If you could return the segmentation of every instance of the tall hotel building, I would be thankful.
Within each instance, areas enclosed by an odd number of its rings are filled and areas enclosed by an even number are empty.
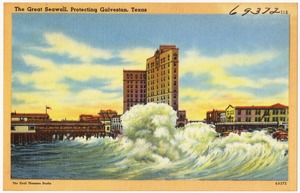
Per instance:
[[[165,103],[171,106],[177,112],[178,116],[177,125],[181,126],[187,123],[186,114],[185,110],[178,111],[179,107],[178,99],[179,101],[178,88],[179,88],[178,81],[179,57],[179,49],[174,45],[161,45],[156,51],[153,56],[146,60],[146,71],[132,70],[123,70],[123,110],[124,112],[128,110],[133,106],[137,104],[145,104],[150,102],[159,103]]]
[[[178,79],[179,49],[174,45],[161,45],[152,57],[148,58],[146,62],[147,84],[147,102],[165,103],[171,105],[175,111],[178,111]]]
[[[123,112],[130,109],[130,107],[131,107],[137,104],[146,104],[146,71],[138,70],[123,70]]]

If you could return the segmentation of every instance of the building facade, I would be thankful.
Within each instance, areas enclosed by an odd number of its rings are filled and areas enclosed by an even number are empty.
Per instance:
[[[174,111],[178,111],[179,107],[178,100],[179,95],[178,94],[178,77],[179,55],[179,49],[174,45],[161,45],[157,50],[153,56],[147,59],[146,63],[147,83],[147,102],[165,103],[173,107]]]
[[[186,116],[186,111],[184,110],[179,110],[178,112],[177,110],[177,115],[178,119],[176,121],[176,127],[182,127],[188,123],[188,120]]]
[[[216,123],[221,122],[221,117],[222,113],[226,113],[225,112],[224,110],[217,110],[213,109],[212,111],[208,111],[206,114],[206,118],[207,124],[212,124]]]
[[[235,120],[238,122],[288,122],[288,106],[283,105],[279,103],[269,106],[236,106],[235,109]]]
[[[146,104],[146,71],[138,70],[123,70],[123,113],[128,110],[133,106],[137,104]]]
[[[123,129],[121,121],[121,115],[116,115],[112,117],[111,122],[111,131],[113,131],[113,132],[117,130],[118,131],[120,131],[120,133],[123,133]]]
[[[117,112],[114,110],[109,109],[107,110],[100,110],[99,114],[98,112],[100,118],[99,119],[102,123],[103,125],[104,123],[105,132],[107,133],[111,132],[111,121],[112,117],[117,115]]]
[[[235,120],[235,108],[231,105],[229,105],[225,110],[226,122],[234,122]]]
[[[226,112],[225,111],[221,113],[220,114],[220,122],[226,122]]]

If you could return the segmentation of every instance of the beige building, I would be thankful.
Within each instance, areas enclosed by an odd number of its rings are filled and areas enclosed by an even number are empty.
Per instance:
[[[179,53],[179,49],[174,45],[161,45],[157,50],[152,57],[148,58],[146,63],[147,83],[147,102],[166,103],[173,107],[174,110],[178,111],[178,80]]]
[[[128,110],[133,106],[137,104],[146,104],[146,71],[140,70],[123,70],[123,112],[124,112]]]

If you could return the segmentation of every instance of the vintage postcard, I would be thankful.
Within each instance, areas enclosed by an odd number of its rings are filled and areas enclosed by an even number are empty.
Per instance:
[[[186,190],[220,191],[225,190],[254,191],[297,191],[297,54],[297,3],[90,3],[4,3],[4,190]]]

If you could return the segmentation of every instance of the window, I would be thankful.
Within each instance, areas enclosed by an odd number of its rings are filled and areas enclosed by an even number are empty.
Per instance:
[[[29,126],[28,130],[35,130],[34,126]]]
[[[260,115],[260,113],[261,111],[257,109],[255,112],[255,115]]]
[[[280,121],[285,121],[285,117],[280,117]]]
[[[269,117],[265,117],[264,120],[264,122],[269,122],[270,121]]]
[[[246,115],[251,115],[251,110],[246,110]]]
[[[278,115],[278,109],[274,109],[273,111],[273,115]]]
[[[251,117],[246,117],[246,122],[251,122]]]
[[[241,115],[241,109],[238,109],[238,113],[236,114]]]
[[[286,111],[285,109],[281,109],[280,112],[281,115],[283,115],[287,112]]]
[[[11,130],[14,131],[15,131],[15,126],[11,126]]]
[[[241,117],[238,117],[238,122],[241,122]]]

